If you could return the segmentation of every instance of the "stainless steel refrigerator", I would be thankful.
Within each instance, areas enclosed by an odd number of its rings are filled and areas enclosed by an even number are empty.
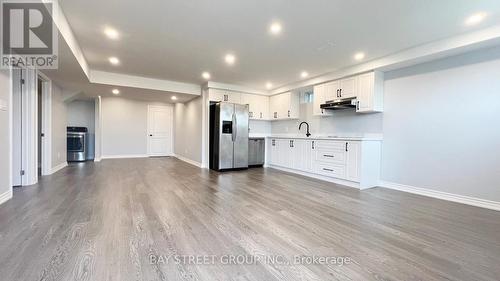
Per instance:
[[[241,169],[248,168],[248,132],[249,118],[248,105],[243,105],[221,102],[210,105],[210,144],[209,148],[210,162],[210,168],[218,171],[234,169]]]

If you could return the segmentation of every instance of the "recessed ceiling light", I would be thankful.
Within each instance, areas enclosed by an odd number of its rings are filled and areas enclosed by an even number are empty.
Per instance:
[[[267,82],[266,84],[266,88],[269,89],[270,89],[274,86],[273,85],[271,82]]]
[[[276,22],[275,22],[271,24],[269,30],[272,34],[277,35],[281,33],[282,29],[282,27],[280,23]]]
[[[209,72],[203,72],[202,75],[203,78],[207,80],[208,80],[212,77],[211,76]]]
[[[177,100],[177,97],[176,96],[172,96],[171,99],[173,100]]]
[[[232,54],[227,54],[225,57],[225,62],[230,65],[233,65],[235,63],[236,59],[236,57]]]
[[[117,30],[110,27],[106,27],[104,30],[104,34],[109,38],[115,40],[119,38],[119,34]]]
[[[121,92],[117,89],[113,89],[112,92],[114,95],[117,95]]]
[[[483,12],[479,12],[479,13],[474,14],[467,18],[465,22],[466,25],[470,26],[478,24],[481,22],[486,18],[487,14]]]
[[[358,52],[360,53],[356,53],[354,56],[354,59],[357,60],[361,60],[365,58],[365,54],[362,52]]]
[[[309,76],[308,72],[304,71],[302,72],[301,73],[301,77],[304,78],[308,77]]]
[[[114,65],[118,65],[120,62],[118,58],[116,57],[111,57],[108,59],[110,63]]]

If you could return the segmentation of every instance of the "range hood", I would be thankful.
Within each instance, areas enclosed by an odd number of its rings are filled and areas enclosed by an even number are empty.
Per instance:
[[[337,110],[352,109],[356,108],[357,102],[356,98],[346,98],[344,99],[339,99],[330,101],[326,101],[325,103],[320,105],[321,110],[322,109]]]

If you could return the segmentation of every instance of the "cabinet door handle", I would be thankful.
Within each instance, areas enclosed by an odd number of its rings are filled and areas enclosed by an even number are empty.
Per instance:
[[[321,109],[321,114],[324,114],[324,109]]]
[[[224,99],[223,97],[224,101],[228,101],[228,95],[224,95]]]
[[[336,93],[337,92],[336,96],[338,99],[339,95],[339,89],[337,89]]]
[[[340,97],[342,97],[342,89],[340,89],[339,92]]]
[[[263,118],[262,113],[261,111],[260,113],[260,118],[262,119]]]
[[[334,172],[334,170],[325,168],[323,168],[323,170],[331,172]]]
[[[275,140],[272,140],[272,146],[275,146]]]
[[[291,146],[294,147],[294,140],[291,140]]]
[[[312,141],[312,148],[314,151],[315,147],[315,141]]]
[[[288,117],[290,117],[290,110],[288,110]]]
[[[324,157],[333,158],[334,158],[334,155],[323,155]]]
[[[346,142],[345,146],[345,150],[347,153],[348,149],[348,142]]]
[[[360,101],[357,101],[356,106],[357,104],[357,109],[359,112],[360,108]]]

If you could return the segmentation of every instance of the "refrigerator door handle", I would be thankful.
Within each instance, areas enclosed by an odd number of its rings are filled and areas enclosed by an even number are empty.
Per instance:
[[[237,134],[237,122],[236,115],[237,114],[233,113],[232,118],[232,141],[234,142],[236,140]]]

